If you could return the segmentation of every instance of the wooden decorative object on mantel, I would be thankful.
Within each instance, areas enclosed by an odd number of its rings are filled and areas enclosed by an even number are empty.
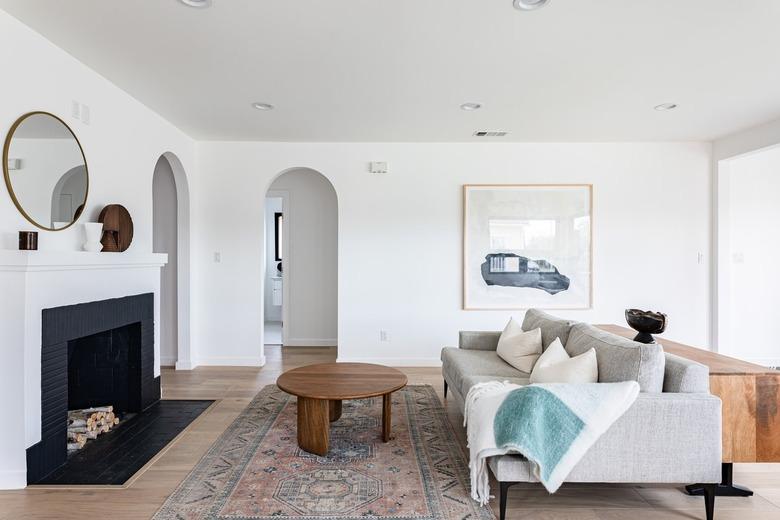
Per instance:
[[[126,208],[117,204],[107,205],[101,212],[98,221],[103,224],[103,235],[101,242],[103,246],[102,252],[123,252],[127,250],[132,242],[133,236],[133,222],[131,216]]]
[[[710,392],[722,399],[722,436],[723,482],[717,493],[721,495],[740,496],[749,496],[753,494],[750,490],[734,485],[732,481],[732,463],[780,462],[780,375],[779,371],[702,349],[678,343],[662,338],[656,338],[666,352],[709,366],[710,376]],[[601,329],[630,339],[636,333],[632,330],[618,325],[598,325]]]

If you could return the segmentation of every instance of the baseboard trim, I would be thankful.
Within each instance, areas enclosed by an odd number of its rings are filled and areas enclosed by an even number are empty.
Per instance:
[[[261,367],[265,365],[266,361],[265,356],[258,356],[254,357],[217,357],[199,358],[197,366],[229,366],[252,367]]]
[[[12,471],[0,471],[0,490],[7,490],[24,489],[27,485],[27,471],[14,470]]]
[[[163,367],[171,367],[176,366],[177,362],[176,358],[172,357],[161,357],[160,360],[160,366]]]
[[[365,363],[371,363],[394,367],[441,367],[442,363],[439,358],[369,358],[345,356],[338,356],[337,361],[340,362]]]
[[[180,361],[176,361],[175,364],[175,368],[176,370],[180,370],[187,371],[192,370],[198,366],[190,360],[182,360]]]
[[[284,347],[333,347],[337,346],[337,339],[300,339],[290,338],[283,342]]]

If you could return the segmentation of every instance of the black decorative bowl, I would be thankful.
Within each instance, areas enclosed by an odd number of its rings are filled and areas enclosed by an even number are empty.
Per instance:
[[[668,320],[666,314],[652,311],[643,311],[639,309],[625,309],[625,318],[629,326],[638,332],[634,340],[635,341],[648,344],[655,343],[655,340],[651,334],[659,334],[665,331]]]

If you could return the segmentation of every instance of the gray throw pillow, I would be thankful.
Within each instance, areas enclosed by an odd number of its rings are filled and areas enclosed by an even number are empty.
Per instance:
[[[599,378],[599,382],[611,382],[636,381],[640,384],[640,392],[653,393],[660,393],[663,389],[665,358],[662,346],[658,344],[645,344],[633,341],[602,330],[588,324],[581,323],[573,326],[564,348],[572,357],[581,354],[595,347],[597,357]]]
[[[551,345],[556,338],[560,339],[562,344],[566,346],[571,327],[577,322],[558,318],[538,309],[529,309],[525,315],[522,327],[523,331],[530,331],[539,328],[542,332],[542,345],[545,350]]]

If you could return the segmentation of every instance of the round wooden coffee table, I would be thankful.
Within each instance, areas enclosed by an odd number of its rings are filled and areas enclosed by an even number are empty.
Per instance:
[[[306,451],[323,456],[329,452],[329,422],[337,421],[342,414],[342,400],[359,399],[382,396],[383,402],[382,440],[387,443],[390,439],[391,425],[391,394],[407,385],[407,376],[396,369],[379,365],[359,363],[327,363],[306,366],[285,372],[277,379],[277,386],[282,390],[297,397],[297,438],[299,447]]]

